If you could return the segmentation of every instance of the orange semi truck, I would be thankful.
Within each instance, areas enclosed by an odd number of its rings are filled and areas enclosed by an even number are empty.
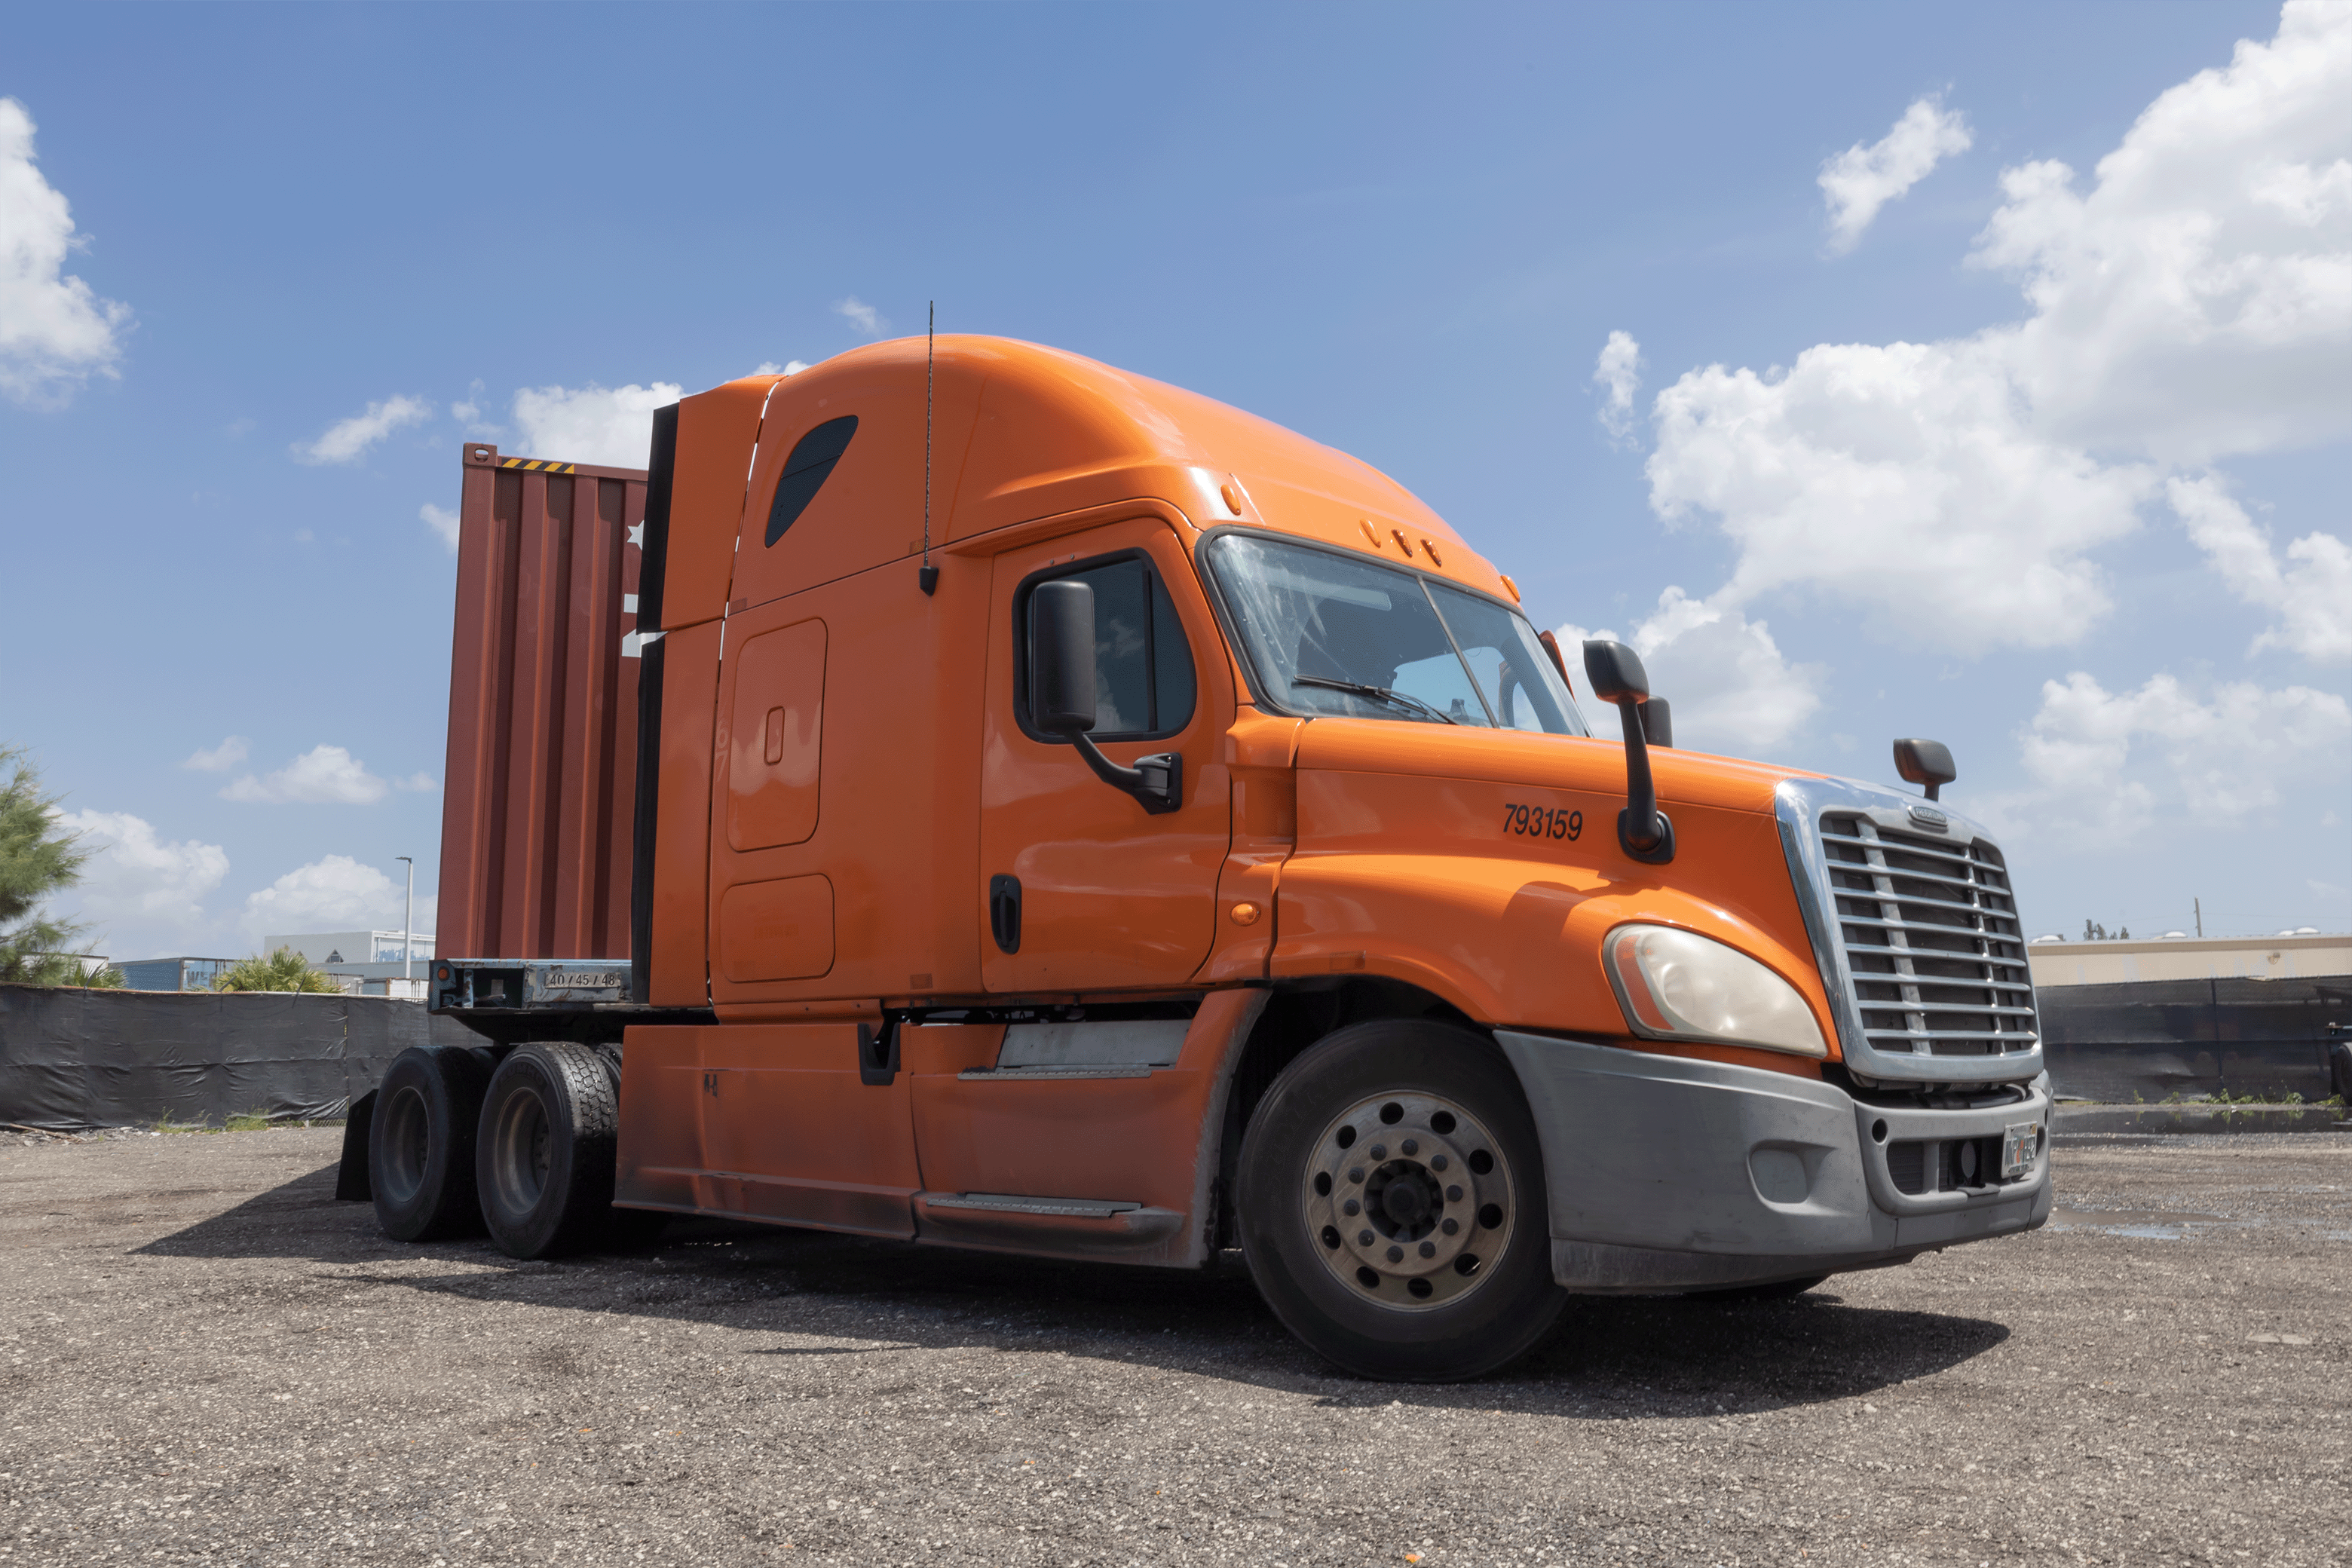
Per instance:
[[[436,961],[431,1001],[490,1043],[402,1056],[350,1120],[343,1184],[402,1239],[478,1227],[526,1258],[643,1232],[667,1214],[718,1215],[996,1251],[1193,1269],[1236,1247],[1276,1314],[1333,1363],[1378,1378],[1459,1379],[1504,1364],[1538,1340],[1570,1292],[1779,1294],[2046,1219],[2050,1093],[2011,879],[1988,834],[1933,802],[1952,764],[1932,742],[1895,745],[1916,794],[1675,749],[1632,649],[1588,642],[1579,673],[1616,734],[1589,731],[1561,651],[1522,614],[1517,587],[1412,495],[1364,463],[1214,401],[1039,345],[950,335],[871,345],[793,376],[733,381],[660,411],[644,488],[631,847],[626,961],[581,952]]]

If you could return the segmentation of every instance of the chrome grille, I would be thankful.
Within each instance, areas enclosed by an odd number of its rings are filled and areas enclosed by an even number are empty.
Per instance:
[[[1821,817],[1821,836],[1837,934],[1854,988],[1854,999],[1868,1044],[1878,1052],[1945,1057],[1993,1056],[2032,1049],[2037,1042],[2035,1016],[2021,931],[2007,871],[1997,848],[1980,837],[1960,846],[1930,836],[1888,829],[1862,814],[1831,811]]]

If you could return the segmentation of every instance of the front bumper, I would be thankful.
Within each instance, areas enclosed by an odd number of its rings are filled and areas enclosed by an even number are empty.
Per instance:
[[[1976,1110],[1895,1109],[1861,1103],[1833,1084],[1768,1070],[1501,1030],[1496,1037],[1517,1072],[1534,1116],[1545,1164],[1556,1279],[1567,1289],[1591,1292],[1660,1292],[1759,1283],[1900,1263],[1927,1249],[2037,1227],[2046,1220],[2051,1204],[2048,1076],[2036,1077],[2023,1100]],[[2037,1159],[2015,1180],[1960,1186],[1947,1173],[1960,1152],[2028,1121],[2043,1130]]]

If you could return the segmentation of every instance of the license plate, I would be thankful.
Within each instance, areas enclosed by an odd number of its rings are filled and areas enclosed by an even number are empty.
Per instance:
[[[2030,1170],[2035,1159],[2038,1142],[2039,1123],[2026,1122],[2007,1125],[2004,1129],[2001,1142],[2001,1179],[2008,1180],[2019,1176]]]

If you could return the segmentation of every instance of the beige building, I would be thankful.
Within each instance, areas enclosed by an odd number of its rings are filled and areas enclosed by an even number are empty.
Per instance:
[[[2271,937],[2183,938],[2117,941],[2037,940],[2028,946],[2029,965],[2034,984],[2041,988],[2127,982],[2219,978],[2300,978],[2352,974],[2352,934],[2303,933]]]

